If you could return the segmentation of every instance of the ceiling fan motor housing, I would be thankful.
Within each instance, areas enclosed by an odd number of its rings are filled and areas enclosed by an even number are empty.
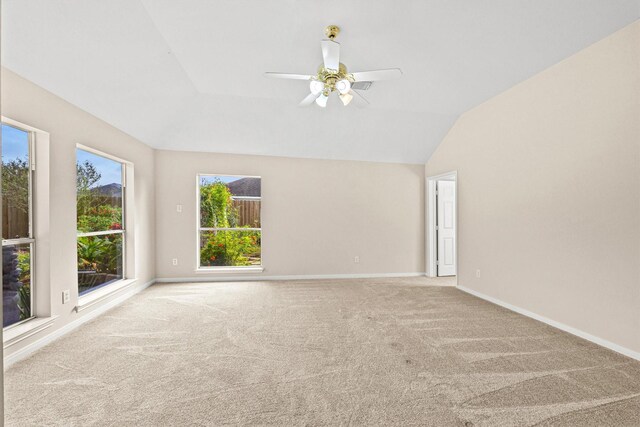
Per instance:
[[[355,82],[353,76],[348,73],[347,68],[343,63],[339,63],[339,70],[333,70],[325,68],[323,64],[320,65],[318,69],[317,80],[324,83],[325,87],[323,93],[326,97],[330,93],[337,90],[336,87],[336,83],[341,80],[347,80],[351,83]]]

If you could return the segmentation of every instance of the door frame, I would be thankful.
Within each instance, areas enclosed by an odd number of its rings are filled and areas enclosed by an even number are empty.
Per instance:
[[[455,219],[456,235],[455,247],[456,267],[456,276],[457,278],[459,261],[458,254],[458,230],[458,187],[457,170],[432,176],[426,177],[425,187],[426,189],[426,217],[425,215],[426,223],[426,277],[437,277],[437,249],[436,216],[437,209],[436,200],[436,182],[445,178],[452,179],[456,184],[455,201],[456,206],[454,215]]]

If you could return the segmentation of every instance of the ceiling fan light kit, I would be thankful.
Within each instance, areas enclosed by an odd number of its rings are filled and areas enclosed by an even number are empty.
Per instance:
[[[369,102],[355,90],[368,90],[374,81],[394,79],[399,77],[403,74],[399,68],[349,73],[346,66],[339,62],[340,44],[333,40],[340,34],[340,28],[335,25],[325,27],[325,35],[329,38],[321,41],[321,45],[323,57],[323,62],[318,68],[317,75],[308,75],[270,72],[265,73],[265,77],[299,80],[308,80],[310,93],[298,106],[307,106],[315,103],[325,109],[329,97],[333,92],[337,93],[344,106],[348,105],[355,98],[360,106],[366,106]]]

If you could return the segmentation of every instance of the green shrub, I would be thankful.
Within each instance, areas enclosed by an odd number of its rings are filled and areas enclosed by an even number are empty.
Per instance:
[[[260,257],[260,232],[256,231],[217,231],[209,234],[201,250],[201,265],[206,266],[244,266],[251,265],[251,257]]]
[[[31,305],[30,286],[29,282],[25,282],[18,290],[18,303],[17,303],[20,314],[20,320],[24,320],[31,317]]]
[[[10,200],[13,207],[25,213],[29,212],[29,168],[28,159],[20,159],[18,158],[13,160],[2,163],[2,195],[5,203]]]
[[[226,184],[219,180],[212,182],[207,182],[203,180],[200,187],[201,226],[209,228],[234,228],[238,230],[222,230],[205,233],[202,237],[200,257],[202,266],[244,266],[252,264],[252,259],[259,258],[260,254],[260,232],[252,230],[241,231],[249,226],[239,227],[239,212],[233,205],[232,194]]]
[[[87,208],[83,214],[79,214],[77,220],[78,232],[102,231],[107,230],[121,229],[122,215],[122,208],[120,207],[107,205],[101,205],[99,206]]]
[[[98,273],[103,273],[112,274],[117,273],[121,256],[121,245],[122,241],[120,235],[111,235],[107,236],[78,237],[77,245],[78,269],[82,271],[92,270]]]
[[[238,224],[238,214],[232,203],[232,194],[228,187],[219,179],[211,183],[202,182],[200,187],[201,227],[222,228],[235,228]]]
[[[31,280],[30,276],[31,270],[31,259],[30,252],[26,251],[21,251],[17,253],[18,267],[20,273],[19,280],[22,284],[18,289],[18,301],[17,303],[20,314],[20,320],[24,320],[31,317],[31,303],[30,288]]]
[[[26,251],[19,251],[17,255],[18,261],[18,267],[20,270],[20,274],[19,281],[23,283],[30,283],[31,263],[31,259],[30,252]]]

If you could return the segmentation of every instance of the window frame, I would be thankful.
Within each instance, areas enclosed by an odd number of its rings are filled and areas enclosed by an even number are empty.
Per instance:
[[[29,237],[25,237],[14,239],[6,239],[2,238],[2,247],[9,246],[29,245],[30,263],[30,317],[2,328],[6,331],[30,321],[37,317],[36,312],[36,294],[38,291],[36,288],[36,239],[35,214],[34,210],[35,206],[34,199],[36,196],[35,192],[36,166],[35,158],[36,154],[35,149],[36,130],[18,122],[2,117],[0,125],[12,127],[28,134],[28,165],[29,169],[28,192],[28,233]]]
[[[252,197],[246,196],[232,197],[232,200],[246,200],[261,201],[259,210],[260,220],[260,227],[242,227],[230,228],[202,227],[201,220],[201,209],[200,196],[201,178],[210,177],[227,177],[248,178],[256,178],[260,179],[262,187],[262,177],[253,175],[244,175],[217,173],[198,173],[196,176],[196,272],[232,271],[249,272],[253,271],[260,272],[264,270],[263,257],[262,207],[262,190],[260,197]],[[201,233],[207,231],[259,231],[261,243],[260,246],[260,265],[236,266],[201,266],[201,248],[200,243]]]
[[[128,278],[128,254],[127,247],[129,244],[129,219],[127,210],[128,198],[127,173],[132,164],[125,160],[84,145],[76,144],[76,164],[77,162],[77,151],[81,150],[94,155],[119,163],[121,167],[122,194],[121,207],[122,212],[121,217],[121,228],[116,230],[108,230],[89,232],[78,232],[77,227],[78,221],[76,208],[76,245],[79,237],[90,237],[121,234],[122,238],[122,278],[96,286],[81,293],[79,288],[77,260],[76,263],[76,286],[78,298],[78,306],[82,306],[82,300],[91,302],[95,296],[102,296],[102,292],[95,292],[107,289],[118,290],[123,283],[132,280]]]

